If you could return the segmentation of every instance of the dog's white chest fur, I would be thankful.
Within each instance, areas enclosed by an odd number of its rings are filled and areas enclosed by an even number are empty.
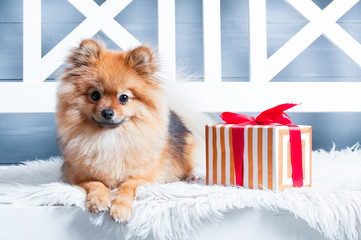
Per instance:
[[[136,141],[142,136],[138,136],[134,133],[122,132],[113,129],[102,131],[96,134],[92,133],[84,133],[71,140],[67,145],[67,152],[71,152],[77,161],[71,163],[77,166],[72,166],[81,170],[84,169],[84,174],[89,175],[90,178],[100,181],[110,186],[115,186],[129,177],[144,174],[143,172],[147,169],[147,165],[151,166],[152,162],[151,160],[160,155],[163,143],[159,142],[156,144],[142,144],[143,141]]]

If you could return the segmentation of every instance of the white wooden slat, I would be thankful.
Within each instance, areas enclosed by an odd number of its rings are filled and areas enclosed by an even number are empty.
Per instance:
[[[72,4],[75,8],[85,16],[94,15],[98,9],[99,5],[97,5],[94,1],[84,0],[68,0],[68,2]],[[102,21],[102,19],[99,19],[99,21]]]
[[[196,103],[195,107],[202,111],[211,112],[229,111],[252,112],[258,112],[282,103],[303,103],[290,111],[301,112],[357,112],[361,111],[361,97],[360,93],[361,86],[361,82],[314,82],[310,83],[298,82],[269,82],[265,83],[243,82],[224,82],[220,84],[184,83],[178,85],[179,92],[185,92]]]
[[[103,8],[104,10],[104,15],[101,17],[105,18],[109,18],[107,19],[113,18],[117,15],[130,4],[133,0],[108,0],[104,2],[99,8]],[[92,0],[87,0],[90,1],[94,1]]]
[[[199,82],[195,83],[177,83],[175,86],[180,94],[186,92],[187,97],[196,103],[193,107],[200,111],[209,112],[231,111],[248,112],[258,112],[282,103],[290,102],[303,104],[288,111],[305,112],[361,112],[361,97],[360,93],[361,86],[361,82],[321,82],[313,83],[291,82],[279,82],[257,83],[242,82],[206,84]],[[0,83],[0,95],[2,99],[13,104],[2,104],[0,108],[0,113],[33,112],[54,112],[56,100],[56,88],[58,83]]]
[[[268,59],[267,74],[267,80],[269,81],[275,77],[279,73],[308,47],[322,34],[319,30],[319,27],[316,22],[310,22],[298,32]]]
[[[126,30],[117,22],[113,18],[109,18],[109,16],[117,15],[119,13],[119,9],[123,9],[130,4],[133,0],[121,1],[107,1],[100,7],[94,1],[90,0],[68,0],[72,5],[82,12],[84,16],[89,17],[97,16],[101,25],[100,29],[121,48],[125,50],[141,45],[141,43]],[[113,5],[117,4],[117,6]]]
[[[272,149],[268,150],[268,131],[270,127],[268,126],[264,126],[262,130],[262,166],[263,170],[262,173],[262,185],[264,188],[268,188],[268,173],[269,175],[268,168],[268,152]]]
[[[243,179],[244,187],[249,187],[249,166],[248,161],[243,161]],[[248,153],[248,141],[244,141],[244,148],[243,157],[244,159],[248,159],[249,154]],[[248,135],[249,127],[251,126],[245,126],[244,131],[244,137],[245,139]],[[236,177],[236,183],[237,181],[237,175]]]
[[[218,149],[221,149],[221,135],[220,131],[221,125],[217,125],[215,129],[216,133],[216,149],[217,147],[216,156],[216,160],[217,158],[216,164],[217,178],[213,180],[216,180],[216,184],[222,184],[222,161],[219,160],[222,159],[222,151],[218,151]]]
[[[340,0],[334,1],[322,11],[315,3],[310,0],[306,1],[288,0],[290,4],[294,7],[308,19],[312,22],[318,23],[318,31],[323,34],[332,42],[337,46],[347,55],[352,59],[361,67],[361,44],[358,42],[339,25],[335,22],[352,8],[360,0]]]
[[[221,19],[220,15],[221,13],[220,4],[220,0],[203,0],[203,34],[204,56],[204,81],[207,83],[218,83],[222,81],[221,62]]]
[[[176,50],[175,27],[175,0],[158,0],[158,52],[161,63],[161,72],[166,75],[167,80],[172,82],[176,81]]]
[[[266,82],[269,80],[266,78],[267,62],[267,42],[266,7],[266,0],[250,0],[249,3],[249,23],[250,55],[250,82]]]
[[[311,112],[361,112],[360,97],[361,82],[320,82],[312,83],[290,82],[268,82],[322,34],[325,36],[361,66],[361,45],[335,22],[355,5],[360,0],[335,0],[323,10],[319,9],[311,0],[286,0],[310,21],[308,24],[267,60],[266,5],[266,0],[249,0],[250,30],[250,74],[251,82],[233,83],[221,83],[221,41],[220,0],[203,0],[204,60],[205,83],[179,83],[179,92],[186,91],[188,95],[194,97],[201,111],[239,111],[246,112],[261,111],[269,107],[285,102],[303,102],[302,105],[290,111]],[[68,0],[81,12],[87,17],[75,30],[65,38],[41,60],[41,0],[24,0],[24,83],[0,83],[0,97],[14,103],[10,106],[5,104],[0,107],[0,112],[53,112],[55,105],[55,94],[57,83],[39,83],[50,75],[54,70],[60,66],[71,47],[82,39],[92,37],[97,31],[102,30],[123,49],[139,45],[138,41],[120,25],[113,18],[133,0],[107,0],[101,7],[91,0]],[[159,52],[169,78],[175,82],[176,62],[175,33],[175,0],[158,0],[159,36]]]
[[[298,0],[285,0],[293,7],[311,21],[297,33],[285,44],[269,58],[267,69],[267,79],[270,80],[274,77],[300,54],[320,36],[324,33],[348,55],[359,64],[361,61],[361,57],[357,56],[358,50],[353,53],[351,49],[357,45],[356,41],[351,40],[354,39],[345,32],[344,35],[334,34],[334,29],[338,26],[335,22],[356,4],[360,0],[336,0],[332,2],[322,11],[313,1],[309,0],[300,1]],[[361,52],[361,45],[359,48]]]
[[[335,0],[330,3],[323,11],[311,0],[298,1],[296,0],[285,0],[293,7],[306,18],[311,21],[320,22],[322,26],[326,26],[335,22],[351,9],[359,0]]]
[[[333,43],[337,46],[356,63],[361,67],[361,44],[358,42],[349,34],[341,27],[338,24],[334,23],[332,28],[326,28],[324,33],[327,38]]]
[[[103,26],[108,25],[108,21],[115,21],[113,18],[127,6],[133,0],[118,1],[120,0],[108,0],[100,6],[89,0],[69,0],[76,8],[84,14],[87,18],[81,23],[59,43],[43,57],[41,66],[42,70],[42,79],[44,80],[59,67],[60,67],[69,51],[74,45],[79,43],[83,39],[93,37]],[[123,35],[121,36],[125,39],[120,41],[114,41],[118,44],[126,44],[130,43],[133,45],[121,45],[120,47],[125,49],[134,46],[139,45],[139,42],[132,41],[135,39],[129,39],[130,34]],[[113,30],[115,29],[111,26],[110,26],[105,29]],[[125,28],[120,29],[125,33]],[[118,36],[118,34],[114,36]]]
[[[289,3],[290,6],[294,8],[299,12],[307,19],[313,19],[313,21],[318,21],[322,20],[322,14],[319,14],[321,10],[324,14],[331,6],[331,4],[326,7],[323,12],[312,0],[305,0],[301,1],[293,0],[284,0]]]
[[[318,21],[315,20],[310,22],[299,31],[268,59],[267,74],[267,79],[270,80],[276,76],[279,73],[308,47],[322,34],[321,26]],[[286,0],[289,4],[303,13],[306,18],[313,16],[316,18],[321,18],[317,9],[313,8],[314,2],[307,0],[303,1],[291,0]]]
[[[112,19],[105,23],[102,27],[102,31],[111,39],[122,49],[125,51],[136,47],[142,44],[123,27],[117,23],[114,19]]]
[[[23,81],[27,83],[36,82],[42,82],[41,73],[41,16],[41,0],[23,0]]]
[[[213,185],[213,149],[210,147],[208,147],[208,182],[211,185]],[[208,127],[208,146],[213,146],[213,140],[214,142],[213,135],[213,131],[215,131],[212,127]]]
[[[258,176],[258,148],[254,146],[258,146],[258,128],[261,126],[253,126],[253,128],[249,128],[248,131],[252,132],[253,137],[252,140],[252,148],[251,152],[253,156],[252,163],[253,161],[253,189],[259,189]]]
[[[56,103],[56,89],[59,84],[55,82],[37,83],[25,83],[19,82],[13,83],[8,82],[4,83],[0,83],[0,101],[5,101],[12,104],[0,104],[0,113],[19,113],[23,112],[27,113],[34,112],[54,112]]]
[[[311,6],[307,8],[309,12],[311,10],[308,8],[312,8],[319,13],[319,15],[325,14],[323,15],[327,18],[326,22],[335,22],[340,18],[352,8],[360,1],[358,0],[335,0],[330,3],[324,10],[321,10],[313,1],[309,0],[308,0]],[[313,17],[315,17],[314,14]]]
[[[70,52],[70,50],[78,44],[79,44],[82,39],[90,38],[95,35],[99,31],[95,26],[99,26],[99,22],[94,19],[86,19],[79,25],[68,35],[59,43],[44,56],[41,61],[42,75],[41,77],[43,81],[50,76],[53,72],[63,64],[66,57]]]
[[[338,24],[336,22],[341,16],[355,6],[360,0],[337,0],[339,1],[334,1],[328,6],[327,13],[327,17],[335,21],[330,23],[330,27],[324,27],[324,35],[334,44],[338,47],[355,62],[361,67],[361,44],[358,42]]]

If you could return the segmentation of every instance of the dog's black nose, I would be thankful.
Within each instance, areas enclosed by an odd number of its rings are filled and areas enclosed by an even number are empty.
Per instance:
[[[106,109],[101,112],[101,116],[105,119],[108,120],[112,119],[114,115],[114,111],[111,109]]]

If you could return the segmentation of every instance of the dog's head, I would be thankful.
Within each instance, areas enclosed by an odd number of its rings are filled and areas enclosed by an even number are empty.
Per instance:
[[[115,128],[131,121],[135,122],[141,120],[146,121],[146,118],[159,110],[163,100],[163,93],[159,79],[157,75],[157,65],[156,58],[150,48],[143,46],[124,52],[119,52],[108,50],[99,43],[93,40],[83,40],[78,47],[74,49],[68,59],[69,66],[64,71],[58,93],[58,110],[65,114],[63,117],[70,118],[76,117],[89,124],[99,128]]]

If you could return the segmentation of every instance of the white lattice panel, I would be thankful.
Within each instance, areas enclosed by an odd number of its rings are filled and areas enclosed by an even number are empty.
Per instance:
[[[361,111],[361,82],[270,82],[273,78],[322,35],[326,36],[333,44],[339,48],[356,63],[361,67],[361,45],[336,22],[360,0],[335,0],[322,10],[311,0],[284,0],[310,21],[278,50],[267,59],[266,0],[249,0],[250,58],[250,82],[222,82],[221,61],[221,21],[220,0],[203,0],[204,77],[205,81],[200,83],[177,83],[177,87],[182,91],[187,91],[202,111],[258,111],[285,102],[302,102],[303,104],[293,111],[316,112]],[[0,112],[53,112],[55,105],[55,93],[57,83],[44,82],[62,63],[69,50],[85,38],[92,38],[100,29],[122,49],[128,49],[141,44],[136,38],[116,21],[114,17],[130,4],[133,0],[108,0],[100,6],[91,0],[67,0],[87,18],[43,57],[41,57],[41,0],[23,0],[24,5],[23,82],[9,83],[0,83],[0,101],[13,103],[0,105]],[[161,69],[166,73],[170,81],[175,81],[176,63],[175,19],[175,0],[158,0],[158,26],[159,54],[163,64]]]

